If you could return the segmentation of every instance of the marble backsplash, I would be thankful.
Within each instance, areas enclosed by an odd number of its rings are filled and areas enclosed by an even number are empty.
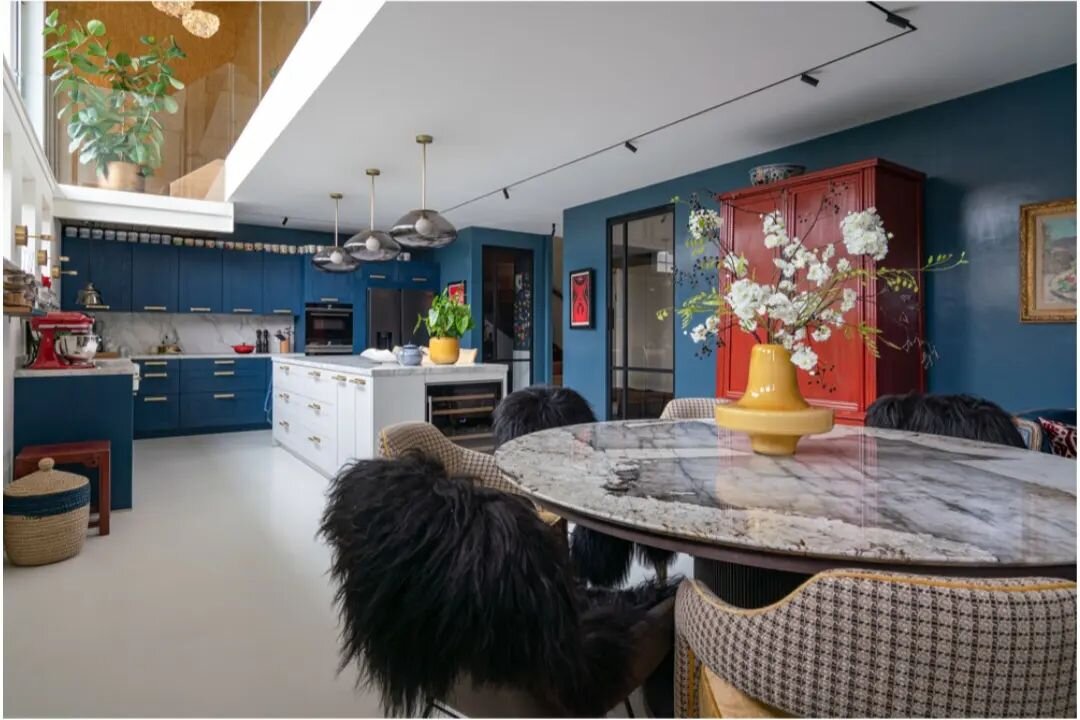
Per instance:
[[[96,316],[95,330],[103,339],[105,350],[131,355],[151,353],[167,334],[170,342],[178,342],[185,353],[205,353],[228,352],[232,345],[243,343],[255,344],[257,328],[269,330],[271,351],[277,353],[279,345],[273,334],[292,325],[289,318],[277,316],[129,313],[103,313]]]

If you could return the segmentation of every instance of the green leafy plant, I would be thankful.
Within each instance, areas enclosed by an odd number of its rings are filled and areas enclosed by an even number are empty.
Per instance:
[[[459,338],[474,326],[470,306],[450,298],[448,292],[444,290],[441,294],[434,297],[432,304],[426,315],[419,315],[414,331],[423,324],[426,328],[430,337],[451,338]]]
[[[55,36],[55,42],[44,52],[44,57],[52,62],[50,80],[56,82],[54,95],[66,94],[67,102],[56,115],[58,119],[68,114],[67,132],[70,139],[69,152],[79,151],[80,164],[95,162],[98,176],[104,176],[109,162],[120,161],[137,164],[143,176],[150,175],[162,163],[163,128],[156,116],[163,111],[174,115],[178,110],[178,103],[169,93],[170,89],[181,89],[185,86],[174,74],[168,62],[186,57],[171,35],[163,43],[153,36],[141,36],[140,41],[145,47],[145,53],[137,55],[126,52],[111,53],[110,42],[105,40],[106,27],[100,20],[92,19],[83,26],[78,20],[71,27],[60,23],[58,9],[46,17],[43,34],[47,39]]]

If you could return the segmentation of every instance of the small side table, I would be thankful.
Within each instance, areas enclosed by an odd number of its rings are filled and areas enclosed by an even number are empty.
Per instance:
[[[99,535],[108,535],[110,531],[110,514],[111,502],[110,479],[110,457],[111,443],[107,440],[26,446],[16,456],[14,466],[15,479],[36,470],[39,460],[47,457],[53,459],[56,465],[74,464],[98,469],[98,501],[97,506],[98,518],[89,522],[90,527],[99,527]]]

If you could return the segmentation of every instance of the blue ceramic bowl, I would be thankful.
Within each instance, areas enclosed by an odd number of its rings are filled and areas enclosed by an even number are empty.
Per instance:
[[[806,170],[805,166],[794,164],[779,163],[758,166],[750,169],[750,180],[753,185],[762,185],[772,183],[803,174]]]

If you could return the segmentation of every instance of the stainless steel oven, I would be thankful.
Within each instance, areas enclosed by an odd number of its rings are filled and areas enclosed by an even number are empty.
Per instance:
[[[304,352],[308,355],[353,354],[353,308],[352,304],[334,303],[308,303],[305,307],[305,343]]]

